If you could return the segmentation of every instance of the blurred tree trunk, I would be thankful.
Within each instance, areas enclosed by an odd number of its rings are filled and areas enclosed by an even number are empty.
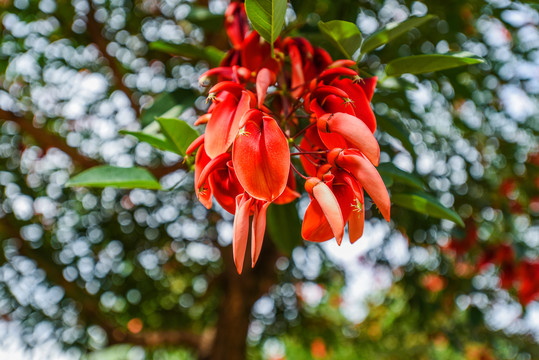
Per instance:
[[[254,304],[262,295],[266,293],[276,280],[274,263],[279,255],[270,238],[266,237],[261,255],[255,268],[251,270],[250,257],[246,256],[242,275],[238,275],[233,260],[231,246],[221,250],[226,267],[223,282],[223,290],[221,306],[219,310],[216,333],[209,354],[201,356],[201,360],[242,360],[246,358],[246,343],[251,311]]]

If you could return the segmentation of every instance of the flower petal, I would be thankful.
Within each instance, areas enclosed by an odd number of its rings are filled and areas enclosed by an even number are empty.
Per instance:
[[[195,184],[200,183],[201,186],[195,186],[195,191],[196,195],[199,200],[206,208],[210,209],[212,205],[212,194],[211,187],[209,183],[205,181],[201,183],[200,180],[201,174],[211,160],[204,149],[204,145],[202,144],[199,149],[196,155],[195,162],[195,175],[194,173]]]
[[[252,225],[251,247],[251,251],[252,267],[254,267],[257,261],[262,248],[266,226],[266,215],[268,206],[272,203],[268,202],[261,203],[263,202],[258,201],[255,210]]]
[[[236,103],[234,96],[229,93],[225,96],[225,100],[219,103],[214,110],[206,128],[205,144],[208,155],[213,158],[227,151],[232,144],[239,130],[239,123],[244,114],[250,107],[251,98],[248,92],[242,91],[240,100]]]
[[[256,80],[256,89],[258,101],[258,107],[260,108],[263,106],[267,91],[268,87],[275,82],[275,75],[271,71],[266,68],[262,68],[258,73]]]
[[[384,217],[388,222],[390,219],[390,207],[391,205],[389,195],[384,183],[379,173],[369,160],[360,154],[349,152],[351,151],[344,150],[342,154],[337,158],[336,163],[339,166],[349,171],[358,181],[367,192],[378,207]]]
[[[352,244],[356,241],[362,236],[364,228],[364,224],[365,212],[364,204],[362,204],[357,201],[357,205],[362,207],[353,210],[350,215],[348,220],[349,230],[349,237]]]
[[[273,118],[266,116],[261,112],[250,112],[250,117],[244,128],[237,137],[234,143],[232,156],[235,170],[239,181],[246,191],[253,197],[260,200],[273,201],[282,194],[286,186],[290,165],[290,153],[287,140],[276,122]]]
[[[323,242],[332,239],[334,235],[325,215],[316,199],[312,199],[305,213],[302,225],[302,236],[305,240],[315,242]]]
[[[364,122],[352,115],[338,112],[339,113],[327,114],[319,118],[317,122],[318,129],[321,134],[328,133],[336,133],[342,136],[349,144],[358,149],[376,166],[379,164],[380,150],[377,140]],[[328,146],[329,144],[325,144],[330,148],[336,147],[338,146]],[[323,142],[325,137],[321,136]]]
[[[243,267],[249,232],[249,221],[250,209],[253,199],[244,193],[237,196],[236,199],[236,214],[234,218],[233,231],[233,254],[234,260],[238,273],[241,274]]]
[[[312,191],[312,196],[317,200],[326,218],[339,245],[341,244],[344,233],[344,222],[342,213],[338,202],[332,190],[322,181],[316,178],[309,178],[306,183],[306,189],[310,194]]]

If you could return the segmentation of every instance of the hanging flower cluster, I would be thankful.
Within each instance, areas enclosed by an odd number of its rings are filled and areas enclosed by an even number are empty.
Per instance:
[[[212,205],[212,195],[225,210],[235,215],[233,237],[234,259],[238,272],[242,271],[248,239],[251,232],[251,257],[253,267],[261,251],[266,225],[266,212],[270,204],[286,204],[301,196],[296,190],[295,172],[305,180],[305,189],[311,200],[304,217],[301,235],[308,241],[321,242],[334,238],[341,244],[347,222],[351,243],[355,242],[363,233],[365,211],[363,189],[369,194],[385,219],[390,220],[390,198],[376,167],[379,162],[379,145],[373,134],[376,128],[376,121],[370,104],[377,78],[361,78],[353,68],[356,62],[348,60],[333,61],[325,50],[312,46],[306,39],[289,37],[276,40],[272,57],[270,45],[255,32],[250,30],[243,3],[232,2],[225,13],[225,27],[233,48],[229,51],[219,67],[207,71],[200,79],[202,85],[216,84],[209,89],[208,100],[212,102],[207,112],[198,119],[196,124],[206,124],[205,133],[192,143],[187,152],[189,156],[196,151],[195,166],[195,188],[199,201],[209,209]],[[298,170],[291,161],[291,156],[299,156],[303,171]]]

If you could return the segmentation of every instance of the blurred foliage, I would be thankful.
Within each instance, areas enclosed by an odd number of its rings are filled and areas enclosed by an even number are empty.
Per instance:
[[[62,344],[69,357],[152,359],[224,358],[227,341],[232,355],[235,339],[247,344],[247,359],[539,359],[537,313],[537,256],[539,249],[539,103],[539,16],[537,5],[505,0],[461,1],[291,0],[284,32],[304,36],[340,58],[340,52],[318,30],[318,21],[347,20],[357,24],[364,39],[390,23],[428,14],[435,18],[359,58],[362,71],[380,76],[373,103],[378,120],[382,160],[415,175],[401,182],[393,169],[387,176],[391,192],[397,195],[417,186],[417,177],[445,207],[452,207],[465,220],[465,229],[394,205],[390,225],[373,218],[366,225],[366,235],[351,248],[303,243],[286,256],[267,242],[256,269],[239,277],[231,272],[231,216],[220,209],[208,211],[195,199],[192,179],[180,155],[156,149],[129,136],[117,135],[120,130],[151,133],[165,143],[166,138],[154,131],[156,117],[179,118],[192,124],[206,106],[204,90],[197,78],[229,48],[221,23],[227,1],[168,1],[2,0],[0,54],[0,314],[3,322],[19,323],[23,343],[33,347],[52,339]],[[72,173],[100,164],[124,167],[147,167],[170,191],[64,188]],[[415,76],[385,77],[383,64],[405,56],[448,53],[466,51],[486,59],[484,64]],[[305,198],[297,206],[305,209]]]

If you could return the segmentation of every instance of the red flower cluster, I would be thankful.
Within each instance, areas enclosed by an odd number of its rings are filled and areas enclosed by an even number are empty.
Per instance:
[[[532,301],[539,299],[539,261],[536,260],[524,259],[517,261],[513,247],[508,244],[500,244],[489,248],[484,252],[479,260],[479,270],[484,269],[487,265],[492,264],[496,265],[500,267],[500,288],[507,289],[515,288],[520,302],[525,306]]]
[[[300,196],[296,189],[295,172],[305,179],[305,188],[312,200],[305,214],[301,235],[307,240],[319,242],[335,238],[341,243],[347,222],[352,243],[362,236],[364,220],[364,188],[380,210],[385,219],[389,221],[390,211],[390,198],[376,167],[379,161],[379,146],[373,134],[376,128],[376,121],[370,105],[377,78],[360,78],[352,68],[356,63],[347,60],[333,61],[327,52],[312,46],[305,38],[285,38],[276,41],[272,58],[270,46],[254,31],[250,31],[243,3],[232,2],[225,15],[225,26],[233,48],[229,51],[219,67],[207,71],[200,79],[203,85],[213,81],[217,84],[210,88],[208,98],[211,102],[208,112],[197,120],[197,124],[207,124],[205,134],[193,142],[187,151],[188,155],[196,151],[195,166],[195,184],[197,197],[208,209],[212,206],[212,195],[224,209],[235,215],[233,242],[234,258],[238,272],[242,271],[249,234],[251,231],[251,257],[253,267],[260,253],[266,225],[266,212],[270,203],[281,204],[289,203]],[[306,176],[301,174],[291,162],[291,156],[299,156]],[[296,148],[291,154],[290,147]]]

